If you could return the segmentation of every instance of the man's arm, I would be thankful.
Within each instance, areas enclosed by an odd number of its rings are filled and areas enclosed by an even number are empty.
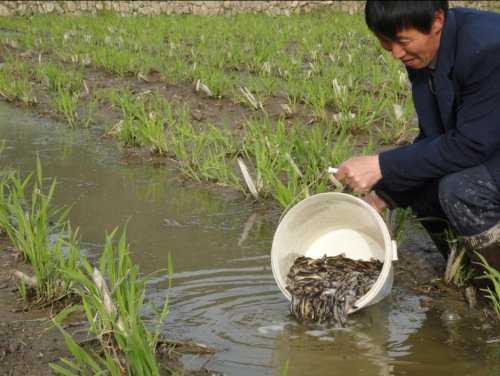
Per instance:
[[[475,54],[474,59],[469,62],[469,69],[462,78],[464,82],[462,90],[463,101],[457,112],[457,120],[455,128],[443,134],[424,139],[414,144],[408,145],[381,153],[379,157],[380,169],[385,183],[391,190],[402,191],[417,187],[427,180],[440,177],[456,171],[483,163],[496,151],[500,150],[500,48],[495,51],[490,50],[482,54]]]

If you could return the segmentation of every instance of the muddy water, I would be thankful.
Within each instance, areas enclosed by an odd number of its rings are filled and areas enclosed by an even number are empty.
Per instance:
[[[0,103],[0,139],[5,140],[5,149],[0,158],[2,167],[11,166],[26,172],[34,169],[36,153],[41,158],[46,176],[58,178],[57,205],[72,205],[71,222],[80,227],[85,251],[91,254],[98,254],[105,232],[128,221],[128,234],[134,259],[145,273],[167,266],[168,253],[172,255],[175,270],[171,292],[171,308],[168,320],[163,329],[168,336],[181,340],[194,340],[221,350],[212,357],[189,355],[183,357],[185,366],[196,369],[203,366],[230,375],[281,375],[288,367],[288,375],[500,375],[500,333],[487,324],[477,322],[462,311],[426,309],[428,298],[397,282],[391,298],[350,318],[349,329],[333,330],[324,327],[299,325],[288,317],[288,304],[275,285],[270,268],[269,250],[277,219],[242,200],[238,194],[182,183],[170,166],[153,167],[149,164],[124,161],[123,152],[114,142],[101,138],[89,131],[70,131],[62,126]],[[164,277],[150,284],[149,299],[160,302],[166,294]]]

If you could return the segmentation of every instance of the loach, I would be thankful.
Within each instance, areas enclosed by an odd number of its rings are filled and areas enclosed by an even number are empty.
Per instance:
[[[359,298],[366,294],[377,279],[383,264],[377,260],[364,261],[347,258],[341,255],[327,257],[326,255],[321,258],[315,259],[303,256],[296,258],[287,276],[287,284],[286,288],[292,296],[290,304],[290,312],[299,322],[311,321],[331,323],[338,327],[345,327],[347,314]]]

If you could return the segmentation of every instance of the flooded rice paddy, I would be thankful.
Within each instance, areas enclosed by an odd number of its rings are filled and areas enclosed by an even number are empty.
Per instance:
[[[183,362],[187,368],[197,369],[203,367],[229,375],[444,375],[500,375],[500,334],[498,329],[450,303],[447,309],[433,308],[428,303],[431,298],[409,287],[404,273],[397,273],[392,297],[349,318],[347,329],[332,329],[324,326],[298,324],[288,314],[288,303],[275,284],[270,267],[270,248],[278,216],[241,198],[236,192],[184,182],[177,177],[174,165],[154,166],[136,159],[127,160],[115,141],[100,138],[100,131],[68,130],[61,125],[0,103],[0,139],[5,140],[5,147],[1,157],[2,165],[19,169],[24,173],[34,170],[36,155],[40,156],[46,178],[57,177],[56,205],[71,205],[71,223],[80,227],[84,248],[90,255],[98,253],[106,231],[128,223],[127,231],[132,253],[142,272],[146,273],[166,267],[169,253],[174,263],[173,287],[167,292],[167,280],[160,278],[149,286],[149,300],[160,302],[168,292],[171,296],[169,317],[163,329],[168,337],[178,340],[192,340],[216,348],[218,352],[211,356],[183,355]]]

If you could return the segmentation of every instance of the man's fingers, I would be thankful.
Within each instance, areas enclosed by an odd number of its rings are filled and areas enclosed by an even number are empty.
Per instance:
[[[338,180],[343,181],[345,179],[346,175],[344,170],[340,168],[339,169],[335,175],[335,178]]]
[[[341,165],[338,169],[336,174],[335,175],[335,176],[338,180],[343,182],[347,184],[352,176],[352,175],[348,169]]]

